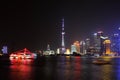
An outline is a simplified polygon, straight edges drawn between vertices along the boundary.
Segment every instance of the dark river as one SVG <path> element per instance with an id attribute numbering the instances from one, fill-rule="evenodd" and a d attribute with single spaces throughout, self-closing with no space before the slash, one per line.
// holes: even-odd
<path id="1" fill-rule="evenodd" d="M 91 63 L 93 59 L 94 58 L 88 58 L 76 56 L 48 56 L 44 57 L 40 57 L 34 60 L 27 59 L 15 60 L 10 60 L 12 61 L 5 59 L 0 59 L 0 80 L 120 80 L 120 58 L 113 58 L 112 60 L 112 64 L 100 65 L 96 65 Z"/>

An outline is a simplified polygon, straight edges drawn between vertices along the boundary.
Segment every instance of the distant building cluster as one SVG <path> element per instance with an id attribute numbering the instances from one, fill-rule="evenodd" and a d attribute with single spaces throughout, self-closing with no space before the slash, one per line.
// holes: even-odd
<path id="1" fill-rule="evenodd" d="M 66 43 L 64 38 L 65 38 L 64 22 L 64 19 L 62 19 L 62 26 L 61 26 L 62 28 L 61 35 L 62 33 L 61 37 L 62 35 L 61 40 L 61 47 L 56 50 L 57 51 L 50 50 L 49 44 L 47 50 L 43 52 L 43 55 L 120 55 L 120 34 L 118 33 L 114 34 L 111 36 L 109 36 L 105 35 L 103 31 L 98 31 L 93 34 L 92 38 L 86 38 L 85 40 L 79 41 L 81 40 L 76 40 L 75 43 L 74 41 L 68 50 L 65 46 Z"/>
<path id="2" fill-rule="evenodd" d="M 105 35 L 103 31 L 99 31 L 95 32 L 92 36 L 92 38 L 87 38 L 84 40 L 80 40 L 82 41 L 78 40 L 74 41 L 69 48 L 66 48 L 65 34 L 64 23 L 64 17 L 61 22 L 61 42 L 60 42 L 61 44 L 59 48 L 55 50 L 53 50 L 51 49 L 49 44 L 47 45 L 47 49 L 45 50 L 40 50 L 36 52 L 37 54 L 41 56 L 52 55 L 120 55 L 120 33 L 116 33 L 110 36 Z M 7 46 L 3 46 L 2 50 L 1 48 L 1 53 L 4 54 L 8 54 L 8 50 Z M 120 28 L 118 29 L 119 31 L 120 29 Z"/>
<path id="3" fill-rule="evenodd" d="M 120 55 L 120 34 L 114 34 L 111 36 L 106 36 L 103 31 L 99 31 L 95 33 L 94 33 L 92 37 L 92 39 L 88 38 L 84 40 L 80 41 L 77 41 L 73 42 L 72 46 L 71 44 L 71 54 L 78 53 L 76 54 L 85 55 L 97 55 L 95 54 L 104 55 Z"/>

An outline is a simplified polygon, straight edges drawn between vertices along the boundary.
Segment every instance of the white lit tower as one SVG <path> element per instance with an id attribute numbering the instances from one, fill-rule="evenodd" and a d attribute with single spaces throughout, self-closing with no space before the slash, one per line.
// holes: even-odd
<path id="1" fill-rule="evenodd" d="M 66 50 L 65 47 L 64 34 L 65 36 L 64 25 L 64 17 L 62 20 L 62 34 L 61 32 L 62 36 L 62 40 L 61 49 L 61 53 L 64 54 Z"/>

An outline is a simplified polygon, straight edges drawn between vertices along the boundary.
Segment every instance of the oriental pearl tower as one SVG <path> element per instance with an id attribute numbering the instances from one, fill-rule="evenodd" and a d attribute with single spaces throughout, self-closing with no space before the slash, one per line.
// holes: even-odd
<path id="1" fill-rule="evenodd" d="M 65 47 L 64 34 L 65 36 L 64 25 L 64 17 L 62 20 L 62 30 L 61 35 L 62 33 L 62 37 L 61 50 L 61 54 L 64 54 L 66 50 Z"/>

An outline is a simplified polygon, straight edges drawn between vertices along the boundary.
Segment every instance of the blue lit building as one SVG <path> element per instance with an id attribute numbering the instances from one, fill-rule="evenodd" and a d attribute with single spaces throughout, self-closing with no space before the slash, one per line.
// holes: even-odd
<path id="1" fill-rule="evenodd" d="M 112 52 L 120 53 L 120 36 L 117 32 L 116 34 L 113 34 L 111 38 L 112 44 L 111 43 L 111 48 Z"/>

